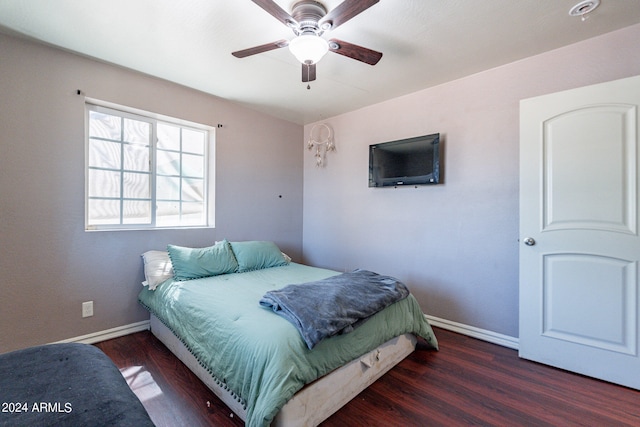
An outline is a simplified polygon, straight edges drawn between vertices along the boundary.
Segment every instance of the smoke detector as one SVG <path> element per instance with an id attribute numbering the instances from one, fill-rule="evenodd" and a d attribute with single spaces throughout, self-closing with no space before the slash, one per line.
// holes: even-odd
<path id="1" fill-rule="evenodd" d="M 581 17 L 582 22 L 587 19 L 587 15 L 594 10 L 600 5 L 600 0 L 585 0 L 578 3 L 572 7 L 569 11 L 569 15 L 576 17 Z"/>

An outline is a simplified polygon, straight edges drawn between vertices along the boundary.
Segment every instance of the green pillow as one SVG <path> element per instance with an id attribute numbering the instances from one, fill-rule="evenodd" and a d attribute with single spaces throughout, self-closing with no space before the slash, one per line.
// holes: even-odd
<path id="1" fill-rule="evenodd" d="M 243 272 L 273 267 L 286 265 L 287 262 L 283 254 L 275 243 L 268 241 L 247 241 L 243 242 L 231 242 L 231 247 L 238 263 L 238 272 Z"/>
<path id="2" fill-rule="evenodd" d="M 227 240 L 223 240 L 210 247 L 200 248 L 189 248 L 172 245 L 168 245 L 167 248 L 173 267 L 175 280 L 182 281 L 235 272 L 238 268 L 238 264 Z"/>

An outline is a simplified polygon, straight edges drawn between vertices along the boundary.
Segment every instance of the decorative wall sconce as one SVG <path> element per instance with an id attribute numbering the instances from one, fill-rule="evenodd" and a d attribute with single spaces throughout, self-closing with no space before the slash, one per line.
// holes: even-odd
<path id="1" fill-rule="evenodd" d="M 336 151 L 335 144 L 333 138 L 333 132 L 329 125 L 323 123 L 321 124 L 317 124 L 312 127 L 307 144 L 307 148 L 311 151 L 315 148 L 316 167 L 320 167 L 324 166 L 327 151 Z"/>

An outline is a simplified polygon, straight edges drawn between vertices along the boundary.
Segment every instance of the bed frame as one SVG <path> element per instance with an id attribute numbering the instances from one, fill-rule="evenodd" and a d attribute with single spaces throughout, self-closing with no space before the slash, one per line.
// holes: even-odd
<path id="1" fill-rule="evenodd" d="M 415 350 L 417 339 L 411 334 L 405 334 L 390 340 L 369 352 L 304 387 L 293 396 L 276 416 L 271 426 L 316 426 L 338 410 Z M 213 378 L 199 363 L 178 338 L 155 316 L 151 315 L 150 325 L 152 333 L 232 410 L 242 420 L 246 420 L 246 411 L 232 395 L 217 384 Z"/>

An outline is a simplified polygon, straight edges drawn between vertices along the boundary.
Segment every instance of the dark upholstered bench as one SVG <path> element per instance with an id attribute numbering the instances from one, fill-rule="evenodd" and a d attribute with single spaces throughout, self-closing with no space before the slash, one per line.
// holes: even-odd
<path id="1" fill-rule="evenodd" d="M 0 355 L 0 426 L 154 426 L 142 404 L 129 387 L 117 367 L 102 351 L 92 345 L 73 343 L 69 344 L 53 344 L 29 348 Z"/>

